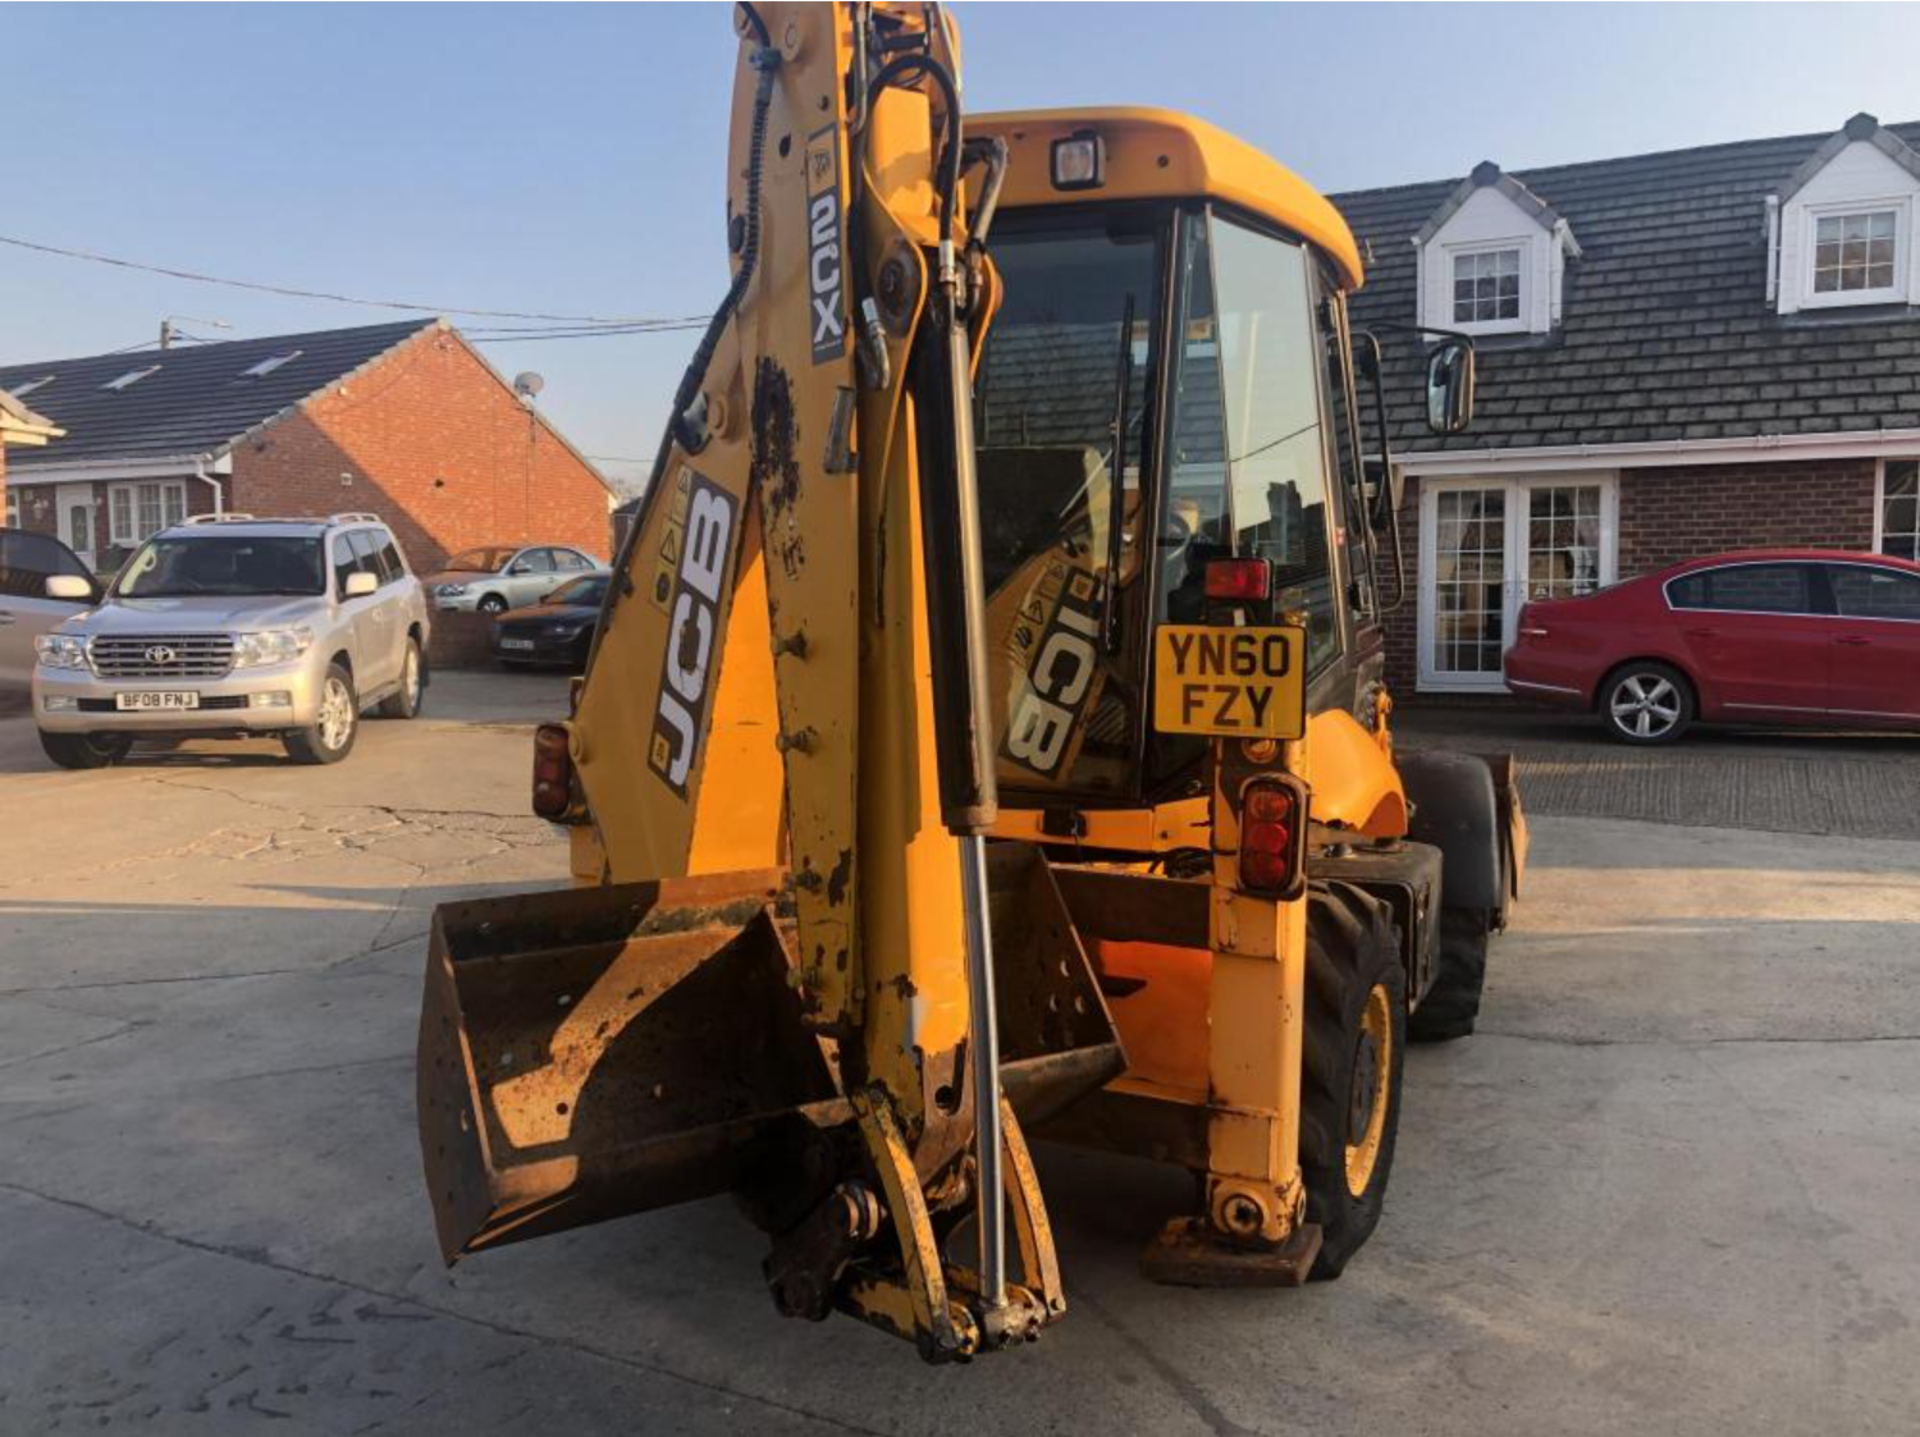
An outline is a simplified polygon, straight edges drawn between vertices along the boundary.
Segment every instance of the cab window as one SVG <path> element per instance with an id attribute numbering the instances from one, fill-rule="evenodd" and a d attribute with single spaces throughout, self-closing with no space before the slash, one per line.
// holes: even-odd
<path id="1" fill-rule="evenodd" d="M 391 581 L 392 576 L 385 572 L 381 559 L 378 538 L 372 530 L 352 530 L 349 537 L 358 570 L 373 574 L 381 587 Z"/>
<path id="2" fill-rule="evenodd" d="M 1204 558 L 1226 554 L 1270 559 L 1283 608 L 1307 613 L 1309 667 L 1319 668 L 1338 653 L 1339 635 L 1329 553 L 1327 445 L 1321 389 L 1325 350 L 1315 314 L 1315 283 L 1310 255 L 1302 246 L 1254 231 L 1227 218 L 1188 215 L 1181 339 L 1165 527 L 1160 616 L 1172 622 L 1195 622 L 1201 617 Z"/>
<path id="3" fill-rule="evenodd" d="M 1134 656 L 1143 649 L 1147 564 L 1143 539 L 1146 466 L 1152 461 L 1152 391 L 1167 225 L 1165 212 L 1132 215 L 1007 217 L 994 229 L 993 260 L 1004 284 L 1004 299 L 991 327 L 976 387 L 977 462 L 999 783 L 1014 789 L 1120 796 L 1136 785 L 1142 716 Z"/>

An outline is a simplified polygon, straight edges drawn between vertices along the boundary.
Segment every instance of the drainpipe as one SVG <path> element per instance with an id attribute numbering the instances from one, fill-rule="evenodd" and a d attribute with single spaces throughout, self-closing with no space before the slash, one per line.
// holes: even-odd
<path id="1" fill-rule="evenodd" d="M 195 457 L 194 476 L 212 487 L 214 504 L 213 513 L 217 516 L 224 513 L 223 490 L 219 480 L 207 474 L 205 455 Z"/>

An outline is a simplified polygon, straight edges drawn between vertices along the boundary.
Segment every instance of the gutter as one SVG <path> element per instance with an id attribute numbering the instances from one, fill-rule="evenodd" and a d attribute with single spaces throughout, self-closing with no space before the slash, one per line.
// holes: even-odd
<path id="1" fill-rule="evenodd" d="M 231 450 L 217 454 L 166 455 L 36 463 L 24 456 L 10 463 L 9 474 L 13 483 L 24 484 L 146 479 L 172 477 L 196 477 L 210 480 L 213 475 L 228 476 L 233 472 Z"/>
<path id="2" fill-rule="evenodd" d="M 1726 438 L 1415 453 L 1396 456 L 1401 472 L 1410 475 L 1436 475 L 1499 471 L 1612 469 L 1655 467 L 1682 463 L 1731 464 L 1777 459 L 1866 458 L 1888 455 L 1920 455 L 1920 427 L 1816 434 L 1779 434 Z"/>

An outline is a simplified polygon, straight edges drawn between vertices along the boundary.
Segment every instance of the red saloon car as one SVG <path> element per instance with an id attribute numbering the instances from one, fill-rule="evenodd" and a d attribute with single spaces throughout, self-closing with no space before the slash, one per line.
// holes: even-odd
<path id="1" fill-rule="evenodd" d="M 1675 740 L 1695 721 L 1757 725 L 1920 729 L 1920 564 L 1882 556 L 1817 550 L 1770 550 L 1727 554 L 1690 561 L 1582 597 L 1529 602 L 1519 612 L 1515 643 L 1503 660 L 1505 683 L 1516 695 L 1597 712 L 1615 736 L 1632 743 L 1655 744 Z"/>

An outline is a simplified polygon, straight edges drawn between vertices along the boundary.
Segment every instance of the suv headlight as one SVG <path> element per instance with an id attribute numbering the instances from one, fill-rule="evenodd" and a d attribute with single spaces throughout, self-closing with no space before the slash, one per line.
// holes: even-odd
<path id="1" fill-rule="evenodd" d="M 239 634 L 235 638 L 233 665 L 236 669 L 284 663 L 299 657 L 312 644 L 313 634 L 309 628 L 301 627 Z"/>
<path id="2" fill-rule="evenodd" d="M 37 635 L 34 641 L 40 664 L 50 668 L 65 669 L 86 669 L 88 665 L 86 640 L 79 636 L 55 633 Z"/>

